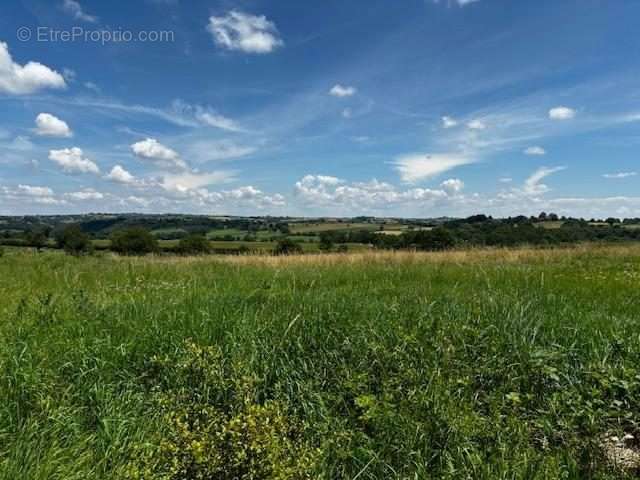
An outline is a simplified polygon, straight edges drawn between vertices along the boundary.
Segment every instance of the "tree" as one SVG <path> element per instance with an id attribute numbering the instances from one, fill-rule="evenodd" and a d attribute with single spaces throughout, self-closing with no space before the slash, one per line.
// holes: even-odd
<path id="1" fill-rule="evenodd" d="M 320 250 L 325 251 L 327 252 L 332 250 L 334 246 L 333 238 L 332 237 L 330 233 L 326 232 L 322 232 L 320 235 L 320 241 L 319 246 Z"/>
<path id="2" fill-rule="evenodd" d="M 92 251 L 93 247 L 91 240 L 88 234 L 83 231 L 79 225 L 74 224 L 64 227 L 56 236 L 57 245 L 70 255 L 78 255 Z"/>
<path id="3" fill-rule="evenodd" d="M 48 229 L 38 228 L 34 228 L 26 233 L 25 238 L 27 244 L 32 247 L 36 248 L 38 252 L 47 245 L 49 233 Z"/>
<path id="4" fill-rule="evenodd" d="M 211 250 L 211 246 L 208 239 L 204 235 L 196 234 L 191 234 L 186 237 L 182 238 L 179 243 L 177 249 L 179 253 L 186 255 L 193 255 L 208 254 Z"/>
<path id="5" fill-rule="evenodd" d="M 158 244 L 157 240 L 147 229 L 140 227 L 132 227 L 115 231 L 111 236 L 111 249 L 116 252 L 125 255 L 143 255 L 158 251 Z"/>
<path id="6" fill-rule="evenodd" d="M 285 238 L 278 240 L 277 244 L 274 250 L 274 255 L 283 255 L 298 254 L 302 253 L 302 249 L 300 245 L 292 240 L 288 238 Z"/>

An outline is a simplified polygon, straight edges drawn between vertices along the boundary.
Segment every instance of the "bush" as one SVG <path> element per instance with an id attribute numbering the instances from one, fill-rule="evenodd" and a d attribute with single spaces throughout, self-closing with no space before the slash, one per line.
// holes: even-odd
<path id="1" fill-rule="evenodd" d="M 288 238 L 279 239 L 276 246 L 274 250 L 274 255 L 283 255 L 298 254 L 302 253 L 302 248 L 299 243 L 297 243 L 292 240 Z"/>
<path id="2" fill-rule="evenodd" d="M 39 251 L 47 245 L 48 240 L 49 230 L 45 228 L 34 228 L 25 233 L 25 240 L 28 246 L 34 247 Z"/>
<path id="3" fill-rule="evenodd" d="M 309 443 L 305 437 L 305 424 L 291 414 L 289 405 L 273 400 L 256 403 L 255 378 L 243 375 L 230 364 L 217 347 L 203 346 L 187 341 L 180 350 L 178 357 L 151 357 L 149 373 L 156 386 L 150 399 L 156 403 L 160 416 L 160 429 L 152 440 L 134 446 L 134 453 L 125 478 L 135 480 L 159 479 L 170 480 L 200 479 L 205 480 L 271 479 L 276 480 L 309 480 L 318 476 L 314 474 L 320 458 L 320 451 Z"/>
<path id="4" fill-rule="evenodd" d="M 116 231 L 111 236 L 111 249 L 116 252 L 125 255 L 143 255 L 155 252 L 159 250 L 157 239 L 146 229 L 139 227 L 133 227 Z"/>
<path id="5" fill-rule="evenodd" d="M 179 253 L 186 255 L 192 255 L 207 254 L 211 252 L 211 246 L 208 239 L 204 235 L 196 234 L 192 234 L 180 240 L 179 244 L 177 249 Z"/>
<path id="6" fill-rule="evenodd" d="M 75 224 L 66 226 L 64 229 L 56 234 L 56 240 L 58 247 L 64 249 L 65 252 L 72 255 L 78 255 L 91 252 L 93 248 L 91 240 L 88 234 L 83 231 L 80 226 Z"/>

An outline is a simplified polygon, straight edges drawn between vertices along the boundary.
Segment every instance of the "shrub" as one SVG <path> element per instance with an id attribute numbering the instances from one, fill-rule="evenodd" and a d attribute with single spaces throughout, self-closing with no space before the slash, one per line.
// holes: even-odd
<path id="1" fill-rule="evenodd" d="M 89 235 L 82 230 L 80 226 L 75 224 L 73 225 L 69 225 L 56 234 L 56 240 L 58 247 L 64 249 L 65 252 L 72 255 L 78 255 L 92 251 L 92 243 Z"/>
<path id="2" fill-rule="evenodd" d="M 192 255 L 207 254 L 211 252 L 211 246 L 208 239 L 204 235 L 196 234 L 192 234 L 180 240 L 179 244 L 177 249 L 179 253 L 186 255 Z"/>
<path id="3" fill-rule="evenodd" d="M 302 248 L 299 243 L 295 242 L 289 238 L 279 239 L 276 246 L 274 250 L 274 255 L 283 255 L 298 254 L 302 253 Z"/>
<path id="4" fill-rule="evenodd" d="M 127 478 L 139 480 L 154 479 L 177 480 L 239 480 L 243 479 L 304 480 L 316 478 L 315 472 L 319 459 L 319 451 L 305 439 L 305 425 L 289 412 L 285 403 L 271 400 L 256 404 L 255 380 L 238 374 L 217 347 L 202 347 L 188 340 L 180 350 L 178 358 L 151 358 L 150 373 L 156 386 L 152 399 L 161 413 L 160 428 L 154 441 L 134 446 L 135 455 L 127 470 Z"/>
<path id="5" fill-rule="evenodd" d="M 39 251 L 47 245 L 48 240 L 49 230 L 42 228 L 35 228 L 28 231 L 25 236 L 25 240 L 28 245 L 35 248 Z"/>
<path id="6" fill-rule="evenodd" d="M 111 249 L 116 252 L 125 255 L 143 255 L 158 251 L 158 243 L 156 238 L 147 230 L 141 227 L 132 227 L 116 231 L 111 236 Z"/>

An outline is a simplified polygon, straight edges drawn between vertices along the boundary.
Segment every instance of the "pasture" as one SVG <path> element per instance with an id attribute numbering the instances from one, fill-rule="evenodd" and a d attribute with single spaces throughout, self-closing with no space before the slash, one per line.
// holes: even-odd
<path id="1" fill-rule="evenodd" d="M 0 259 L 0 479 L 361 479 L 633 479 L 635 463 L 616 467 L 605 438 L 640 434 L 640 246 L 606 247 L 589 246 L 561 249 L 490 249 L 435 253 L 383 252 L 294 256 L 120 257 L 102 252 L 86 258 L 8 249 Z M 626 446 L 631 457 L 637 452 L 634 438 Z"/>

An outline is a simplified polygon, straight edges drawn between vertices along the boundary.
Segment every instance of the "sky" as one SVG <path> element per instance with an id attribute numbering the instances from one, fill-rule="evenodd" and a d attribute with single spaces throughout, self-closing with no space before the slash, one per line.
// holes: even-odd
<path id="1" fill-rule="evenodd" d="M 215 215 L 245 215 L 429 217 L 487 214 L 502 216 L 547 212 L 580 217 L 640 217 L 640 37 L 637 33 L 640 4 L 637 0 L 366 0 L 112 0 L 3 0 L 0 4 L 0 215 L 59 214 L 102 212 L 195 213 Z"/>

